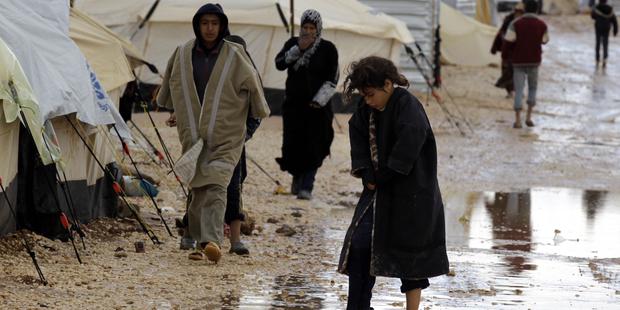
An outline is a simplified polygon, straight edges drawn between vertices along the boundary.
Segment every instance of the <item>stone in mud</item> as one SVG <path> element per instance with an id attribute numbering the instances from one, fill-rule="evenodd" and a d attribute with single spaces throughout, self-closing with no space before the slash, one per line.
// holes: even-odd
<path id="1" fill-rule="evenodd" d="M 267 223 L 274 224 L 280 223 L 279 222 L 279 220 L 275 218 L 268 218 L 267 221 Z"/>
<path id="2" fill-rule="evenodd" d="M 292 213 L 291 212 L 291 216 L 298 218 L 302 217 L 302 216 L 301 212 L 297 211 L 296 211 Z"/>
<path id="3" fill-rule="evenodd" d="M 115 257 L 120 258 L 124 258 L 128 257 L 127 253 L 125 252 L 116 252 L 114 255 Z"/>
<path id="4" fill-rule="evenodd" d="M 297 233 L 296 230 L 288 225 L 285 224 L 276 230 L 276 233 L 281 234 L 285 236 L 290 237 L 296 234 Z"/>
<path id="5" fill-rule="evenodd" d="M 447 274 L 447 276 L 451 277 L 455 277 L 456 276 L 456 272 L 454 270 L 450 270 Z"/>
<path id="6" fill-rule="evenodd" d="M 246 216 L 246 220 L 241 223 L 241 227 L 240 229 L 242 234 L 247 235 L 245 236 L 250 236 L 255 228 L 256 224 L 256 222 L 254 218 L 249 216 Z"/>

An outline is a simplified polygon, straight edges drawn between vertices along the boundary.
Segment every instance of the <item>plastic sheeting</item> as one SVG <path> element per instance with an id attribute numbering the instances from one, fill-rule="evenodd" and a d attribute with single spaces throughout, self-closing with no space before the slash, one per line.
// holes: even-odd
<path id="1" fill-rule="evenodd" d="M 59 150 L 53 145 L 45 145 L 43 139 L 43 128 L 39 109 L 39 105 L 35 97 L 32 89 L 16 57 L 0 37 L 0 100 L 2 104 L 0 113 L 3 114 L 2 121 L 0 127 L 5 127 L 4 132 L 12 137 L 11 130 L 5 129 L 11 127 L 11 124 L 19 120 L 27 125 L 31 133 L 38 151 L 44 163 L 48 164 L 59 158 Z M 13 97 L 13 90 L 15 91 L 18 101 Z M 10 164 L 2 161 L 0 165 Z M 7 149 L 6 152 L 11 153 L 12 149 Z M 11 90 L 10 83 L 14 84 Z M 51 155 L 48 149 L 53 153 Z"/>
<path id="2" fill-rule="evenodd" d="M 499 55 L 491 55 L 490 49 L 498 29 L 494 27 L 483 24 L 470 17 L 464 15 L 446 4 L 442 3 L 440 10 L 441 40 L 442 38 L 441 49 L 442 58 L 446 62 L 452 64 L 468 66 L 485 66 L 491 64 L 499 64 L 501 60 Z"/>
<path id="3" fill-rule="evenodd" d="M 366 56 L 375 55 L 392 59 L 395 63 L 399 62 L 401 44 L 412 42 L 413 38 L 404 23 L 382 13 L 377 13 L 369 7 L 354 0 L 296 0 L 295 5 L 295 32 L 299 31 L 299 19 L 304 10 L 311 8 L 318 10 L 322 14 L 324 30 L 323 37 L 335 43 L 339 51 L 339 61 L 342 73 L 351 62 Z M 274 60 L 276 55 L 290 36 L 286 31 L 276 6 L 278 1 L 288 22 L 290 14 L 289 1 L 261 0 L 250 1 L 236 0 L 220 1 L 229 20 L 232 33 L 242 36 L 248 42 L 248 50 L 255 61 L 266 87 L 283 89 L 286 73 L 275 69 Z M 206 2 L 195 0 L 162 0 L 146 26 L 133 37 L 132 41 L 159 69 L 164 68 L 171 54 L 178 45 L 194 37 L 191 20 L 197 9 Z M 76 6 L 96 18 L 122 35 L 129 37 L 137 30 L 137 26 L 155 1 L 151 0 L 126 1 L 120 0 L 98 1 L 94 0 L 76 0 Z M 142 69 L 139 73 L 141 80 L 159 84 L 160 78 Z"/>

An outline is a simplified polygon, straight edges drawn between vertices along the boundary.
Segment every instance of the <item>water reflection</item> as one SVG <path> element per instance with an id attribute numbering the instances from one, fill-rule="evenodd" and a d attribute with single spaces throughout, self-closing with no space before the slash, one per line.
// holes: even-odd
<path id="1" fill-rule="evenodd" d="M 539 309 L 590 308 L 614 304 L 620 285 L 620 244 L 617 239 L 620 234 L 620 194 L 603 192 L 552 188 L 537 188 L 513 193 L 497 192 L 445 193 L 447 237 L 451 267 L 456 273 L 451 277 L 432 278 L 430 289 L 425 290 L 425 306 L 441 309 L 493 309 L 509 306 Z M 222 296 L 221 303 L 229 308 L 280 309 L 342 309 L 346 306 L 347 278 L 334 272 L 344 232 L 350 220 L 352 209 L 335 209 L 324 224 L 327 228 L 307 237 L 317 243 L 328 255 L 321 258 L 321 268 L 278 270 L 276 274 L 253 274 L 244 276 L 246 283 L 254 283 L 239 292 Z M 399 280 L 380 278 L 373 295 L 373 308 L 378 309 L 401 308 L 405 298 L 399 293 Z M 565 241 L 555 242 L 560 235 Z"/>
<path id="2" fill-rule="evenodd" d="M 586 216 L 590 225 L 595 219 L 597 211 L 604 205 L 606 200 L 607 192 L 601 191 L 597 191 L 585 190 L 582 197 L 583 205 L 586 210 Z"/>
<path id="3" fill-rule="evenodd" d="M 531 213 L 531 193 L 529 191 L 520 193 L 494 193 L 494 199 L 485 201 L 485 207 L 491 219 L 492 225 L 492 234 L 494 242 L 492 249 L 529 252 L 532 250 L 532 230 L 530 221 Z M 510 267 L 510 271 L 518 273 L 524 270 L 531 270 L 536 268 L 536 266 L 528 263 L 528 261 L 524 256 L 515 254 L 509 254 L 504 257 Z"/>
<path id="4" fill-rule="evenodd" d="M 323 298 L 319 297 L 325 294 L 325 290 L 315 282 L 317 280 L 306 276 L 296 275 L 284 275 L 275 277 L 273 287 L 274 294 L 272 304 L 273 308 L 298 309 L 323 309 Z"/>

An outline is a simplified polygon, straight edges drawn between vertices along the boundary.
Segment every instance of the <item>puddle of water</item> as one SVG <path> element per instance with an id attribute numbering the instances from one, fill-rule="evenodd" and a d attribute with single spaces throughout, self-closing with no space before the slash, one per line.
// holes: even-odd
<path id="1" fill-rule="evenodd" d="M 488 192 L 445 194 L 446 221 L 449 256 L 454 275 L 431 279 L 431 287 L 423 291 L 424 301 L 420 308 L 452 309 L 471 308 L 481 309 L 514 308 L 551 309 L 620 309 L 620 219 L 620 194 L 615 193 L 566 189 L 543 188 L 514 193 L 500 193 Z M 327 228 L 314 238 L 324 245 L 327 253 L 332 253 L 333 264 L 324 263 L 321 273 L 288 273 L 284 270 L 278 275 L 246 275 L 247 283 L 260 283 L 240 292 L 240 296 L 222 301 L 224 306 L 253 309 L 342 309 L 346 307 L 347 278 L 335 272 L 340 246 L 353 209 L 338 208 L 332 212 L 333 217 L 324 223 Z M 378 309 L 404 309 L 404 296 L 399 292 L 400 281 L 396 279 L 378 278 L 373 297 L 373 308 Z"/>

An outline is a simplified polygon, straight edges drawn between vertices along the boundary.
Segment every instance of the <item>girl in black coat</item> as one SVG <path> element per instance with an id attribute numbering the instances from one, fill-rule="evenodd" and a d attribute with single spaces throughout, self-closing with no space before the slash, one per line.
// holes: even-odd
<path id="1" fill-rule="evenodd" d="M 312 10 L 306 10 L 301 17 L 301 31 L 300 36 L 289 39 L 275 58 L 277 70 L 287 70 L 286 95 L 282 109 L 283 129 L 282 157 L 276 159 L 282 171 L 288 171 L 293 177 L 291 192 L 301 199 L 310 199 L 317 170 L 322 164 L 323 160 L 330 154 L 330 147 L 334 136 L 334 132 L 332 127 L 333 113 L 330 101 L 335 92 L 338 76 L 338 53 L 333 43 L 321 38 L 322 24 L 319 12 Z"/>
<path id="2" fill-rule="evenodd" d="M 445 274 L 449 271 L 445 242 L 445 229 L 443 205 L 437 179 L 437 157 L 435 139 L 429 122 L 421 103 L 403 87 L 410 85 L 405 77 L 400 75 L 391 61 L 377 57 L 367 57 L 352 65 L 345 82 L 345 95 L 349 98 L 356 89 L 363 97 L 349 122 L 353 176 L 361 178 L 364 188 L 345 238 L 338 271 L 349 275 L 349 296 L 347 309 L 369 309 L 372 289 L 376 276 L 398 277 L 402 281 L 401 291 L 407 295 L 407 309 L 418 309 L 421 291 L 429 285 L 428 278 Z"/>

